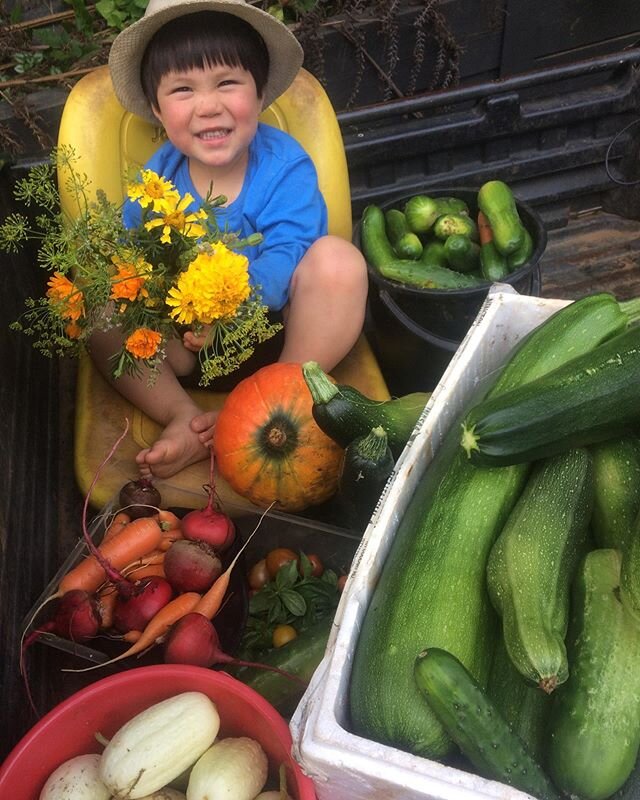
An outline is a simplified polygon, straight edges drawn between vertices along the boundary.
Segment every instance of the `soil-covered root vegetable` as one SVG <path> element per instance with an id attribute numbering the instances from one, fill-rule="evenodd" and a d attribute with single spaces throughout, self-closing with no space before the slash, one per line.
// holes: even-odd
<path id="1" fill-rule="evenodd" d="M 181 530 L 185 539 L 205 542 L 219 552 L 223 552 L 229 548 L 235 539 L 236 532 L 235 525 L 229 516 L 222 512 L 216 503 L 215 482 L 215 460 L 214 449 L 210 446 L 210 474 L 207 505 L 203 508 L 190 511 L 181 519 Z"/>
<path id="2" fill-rule="evenodd" d="M 121 488 L 119 495 L 119 504 L 122 510 L 127 512 L 132 519 L 152 516 L 157 513 L 162 501 L 161 494 L 151 481 L 141 477 L 140 479 L 129 481 Z"/>
<path id="3" fill-rule="evenodd" d="M 47 779 L 39 795 L 39 800 L 110 800 L 111 792 L 101 779 L 99 773 L 99 765 L 101 756 L 97 754 L 83 754 L 67 760 L 54 770 Z"/>
<path id="4" fill-rule="evenodd" d="M 143 630 L 153 617 L 172 599 L 174 594 L 172 586 L 166 578 L 155 576 L 151 576 L 137 581 L 137 591 L 129 597 L 118 597 L 113 611 L 113 626 L 119 633 L 125 633 L 131 630 Z"/>
<path id="5" fill-rule="evenodd" d="M 196 762 L 192 768 L 186 794 L 188 800 L 211 800 L 215 798 L 231 797 L 235 800 L 253 800 L 264 787 L 268 776 L 268 759 L 261 746 L 258 742 L 247 737 L 230 738 L 220 740 L 211 746 Z"/>
<path id="6" fill-rule="evenodd" d="M 203 541 L 193 541 L 186 539 L 175 541 L 167 550 L 164 562 L 164 570 L 167 579 L 176 592 L 194 591 L 199 592 L 207 591 L 222 572 L 222 563 L 212 546 Z"/>
<path id="7" fill-rule="evenodd" d="M 190 691 L 175 695 L 153 705 L 136 715 L 121 727 L 108 742 L 101 756 L 99 769 L 101 778 L 116 800 L 139 800 L 165 787 L 192 765 L 211 747 L 219 731 L 220 721 L 216 705 L 202 692 Z"/>

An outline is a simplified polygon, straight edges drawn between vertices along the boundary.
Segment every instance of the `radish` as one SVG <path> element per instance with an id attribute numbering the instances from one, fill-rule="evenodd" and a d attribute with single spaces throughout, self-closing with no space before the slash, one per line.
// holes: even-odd
<path id="1" fill-rule="evenodd" d="M 198 612 L 193 612 L 186 615 L 172 627 L 165 641 L 164 650 L 164 663 L 176 663 L 207 667 L 224 664 L 239 666 L 251 667 L 273 671 L 289 679 L 306 686 L 306 682 L 296 676 L 272 666 L 237 659 L 227 654 L 221 650 L 217 630 L 211 621 Z"/>
<path id="2" fill-rule="evenodd" d="M 185 539 L 203 541 L 209 544 L 218 552 L 223 552 L 230 547 L 235 538 L 235 526 L 232 520 L 218 508 L 215 499 L 214 466 L 214 449 L 210 446 L 210 480 L 207 488 L 208 494 L 208 501 L 206 507 L 188 512 L 182 519 L 182 532 Z"/>
<path id="3" fill-rule="evenodd" d="M 130 481 L 121 488 L 119 495 L 119 502 L 122 510 L 126 510 L 130 517 L 134 519 L 146 516 L 151 516 L 158 512 L 160 506 L 162 501 L 160 493 L 150 480 L 145 478 L 138 478 L 140 479 Z"/>
<path id="4" fill-rule="evenodd" d="M 135 593 L 128 597 L 119 597 L 116 603 L 113 614 L 113 627 L 122 634 L 134 630 L 140 631 L 144 629 L 151 618 L 173 598 L 173 587 L 167 579 L 157 576 L 152 576 L 137 583 Z"/>
<path id="5" fill-rule="evenodd" d="M 222 564 L 213 547 L 202 541 L 192 541 L 184 539 L 173 542 L 165 554 L 164 563 L 164 570 L 166 578 L 176 592 L 186 592 L 190 591 L 201 592 L 206 591 L 222 572 Z"/>

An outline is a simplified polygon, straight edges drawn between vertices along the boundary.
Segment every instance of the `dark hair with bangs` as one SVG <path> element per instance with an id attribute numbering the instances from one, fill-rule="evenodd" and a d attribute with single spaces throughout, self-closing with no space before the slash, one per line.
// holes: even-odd
<path id="1" fill-rule="evenodd" d="M 196 68 L 204 68 L 209 65 L 226 65 L 232 67 L 241 67 L 252 74 L 260 98 L 263 94 L 269 72 L 269 56 L 267 48 L 260 34 L 248 23 L 234 15 L 223 12 L 202 11 L 184 15 L 168 22 L 155 33 L 144 52 L 141 64 L 141 82 L 144 93 L 153 108 L 157 108 L 157 91 L 159 83 L 163 76 L 172 71 L 181 71 Z"/>

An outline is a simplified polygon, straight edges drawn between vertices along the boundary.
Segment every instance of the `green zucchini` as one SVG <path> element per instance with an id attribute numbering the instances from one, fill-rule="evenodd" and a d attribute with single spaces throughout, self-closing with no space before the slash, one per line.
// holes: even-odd
<path id="1" fill-rule="evenodd" d="M 345 449 L 355 438 L 368 434 L 373 427 L 382 426 L 386 433 L 389 447 L 396 459 L 401 454 L 430 396 L 428 393 L 420 392 L 411 393 L 402 397 L 385 401 L 371 400 L 352 386 L 334 383 L 316 362 L 310 361 L 302 365 L 303 376 L 313 399 L 312 414 L 317 424 L 325 433 Z"/>
<path id="2" fill-rule="evenodd" d="M 466 214 L 445 214 L 437 219 L 433 228 L 434 235 L 439 239 L 444 241 L 450 236 L 455 234 L 467 236 L 475 242 L 478 242 L 478 231 L 477 226 L 473 219 Z"/>
<path id="3" fill-rule="evenodd" d="M 445 254 L 450 267 L 458 272 L 467 273 L 479 269 L 480 263 L 480 248 L 478 244 L 471 240 L 469 236 L 461 234 L 453 234 L 445 239 L 444 246 Z"/>
<path id="4" fill-rule="evenodd" d="M 572 620 L 568 638 L 568 646 L 572 668 L 570 677 L 554 698 L 550 726 L 548 769 L 558 787 L 571 796 L 578 796 L 583 800 L 604 800 L 622 786 L 632 771 L 640 748 L 640 628 L 626 611 L 619 599 L 620 554 L 612 548 L 591 551 L 585 558 L 574 583 Z"/>
<path id="5" fill-rule="evenodd" d="M 388 439 L 385 429 L 381 426 L 376 426 L 367 434 L 358 437 L 348 444 L 345 449 L 338 490 L 344 508 L 348 523 L 358 529 L 364 529 L 372 514 L 390 475 L 394 469 L 395 460 L 388 444 Z"/>
<path id="6" fill-rule="evenodd" d="M 444 267 L 428 265 L 420 261 L 398 258 L 389 240 L 386 232 L 384 212 L 378 206 L 370 205 L 365 208 L 361 221 L 361 247 L 366 260 L 381 276 L 387 279 L 419 288 L 441 289 L 460 288 L 468 288 L 483 284 L 481 280 L 475 277 L 462 274 Z"/>
<path id="7" fill-rule="evenodd" d="M 436 220 L 444 214 L 468 214 L 469 209 L 465 201 L 459 198 L 451 197 L 434 198 L 424 195 L 417 195 L 410 198 L 404 206 L 404 213 L 409 228 L 415 233 L 422 235 L 430 231 Z"/>
<path id="8" fill-rule="evenodd" d="M 504 395 L 481 402 L 468 413 L 462 424 L 461 445 L 473 463 L 489 466 L 502 466 L 526 462 L 560 453 L 569 448 L 593 444 L 623 434 L 632 423 L 640 420 L 640 404 L 637 399 L 640 382 L 640 327 L 634 326 L 590 352 L 576 358 L 536 381 Z"/>
<path id="9" fill-rule="evenodd" d="M 487 218 L 491 228 L 495 244 L 499 252 L 507 256 L 515 253 L 523 244 L 525 234 L 524 229 L 518 213 L 515 199 L 509 186 L 502 181 L 493 180 L 483 184 L 478 193 L 478 207 Z"/>
<path id="10" fill-rule="evenodd" d="M 474 468 L 454 441 L 453 458 L 447 440 L 439 449 L 429 469 L 423 474 L 400 522 L 365 615 L 356 647 L 350 685 L 350 712 L 355 733 L 429 757 L 442 757 L 450 749 L 450 739 L 437 719 L 420 704 L 412 673 L 415 654 L 428 645 L 443 648 L 455 654 L 481 685 L 487 682 L 498 624 L 486 591 L 486 558 L 523 486 L 528 472 L 527 464 L 505 469 Z M 572 356 L 587 351 L 625 327 L 627 318 L 612 295 L 604 294 L 584 298 L 560 310 L 532 332 L 515 348 L 490 392 L 493 397 L 546 373 Z M 457 439 L 457 430 L 451 429 L 451 437 Z"/>
<path id="11" fill-rule="evenodd" d="M 512 272 L 524 265 L 529 261 L 533 253 L 534 245 L 532 237 L 526 228 L 523 228 L 523 239 L 522 243 L 518 249 L 506 257 L 507 264 L 509 272 Z"/>
<path id="12" fill-rule="evenodd" d="M 480 254 L 481 273 L 488 281 L 495 282 L 501 282 L 509 273 L 509 268 L 507 262 L 506 257 L 498 251 L 493 241 L 489 241 L 481 245 Z"/>
<path id="13" fill-rule="evenodd" d="M 423 245 L 419 237 L 413 232 L 408 227 L 404 213 L 397 209 L 390 209 L 385 212 L 386 229 L 388 237 L 395 252 L 400 258 L 415 259 L 419 258 L 423 250 Z"/>
<path id="14" fill-rule="evenodd" d="M 535 759 L 542 764 L 546 753 L 548 716 L 550 711 L 552 696 L 527 683 L 514 666 L 508 654 L 503 636 L 499 636 L 492 663 L 487 690 L 489 697 Z"/>
<path id="15" fill-rule="evenodd" d="M 301 682 L 308 682 L 324 656 L 333 621 L 333 614 L 319 620 L 299 633 L 297 637 L 282 647 L 272 649 L 257 657 L 260 663 L 283 671 L 298 678 Z M 285 717 L 292 716 L 305 690 L 305 684 L 272 670 L 249 667 L 233 668 L 232 674 L 239 680 L 257 692 L 269 702 Z"/>
<path id="16" fill-rule="evenodd" d="M 564 641 L 569 619 L 570 585 L 578 563 L 584 553 L 593 500 L 593 472 L 590 453 L 585 449 L 576 449 L 535 464 L 523 492 L 491 550 L 487 565 L 487 586 L 492 603 L 502 620 L 505 645 L 515 667 L 526 680 L 549 693 L 568 678 L 569 669 Z"/>
<path id="17" fill-rule="evenodd" d="M 627 546 L 635 519 L 640 511 L 640 440 L 634 433 L 627 436 L 606 441 L 590 446 L 594 468 L 594 506 L 591 523 L 594 539 L 598 547 L 607 548 L 616 548 L 624 552 Z"/>
<path id="18" fill-rule="evenodd" d="M 534 795 L 541 800 L 559 800 L 559 796 L 545 773 L 510 727 L 495 705 L 464 666 L 453 654 L 438 648 L 431 648 L 418 655 L 415 664 L 415 680 L 420 691 L 453 740 L 482 776 L 499 781 Z"/>

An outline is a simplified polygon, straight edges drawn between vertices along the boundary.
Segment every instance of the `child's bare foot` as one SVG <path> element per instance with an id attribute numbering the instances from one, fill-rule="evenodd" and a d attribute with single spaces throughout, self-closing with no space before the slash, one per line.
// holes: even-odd
<path id="1" fill-rule="evenodd" d="M 193 417 L 190 424 L 191 430 L 197 434 L 201 443 L 208 447 L 213 441 L 213 436 L 215 424 L 219 411 L 208 411 Z"/>
<path id="2" fill-rule="evenodd" d="M 187 417 L 176 417 L 167 425 L 160 436 L 152 446 L 143 450 L 135 457 L 142 477 L 169 478 L 188 466 L 209 457 L 209 451 L 207 446 L 190 426 L 192 414 Z"/>

